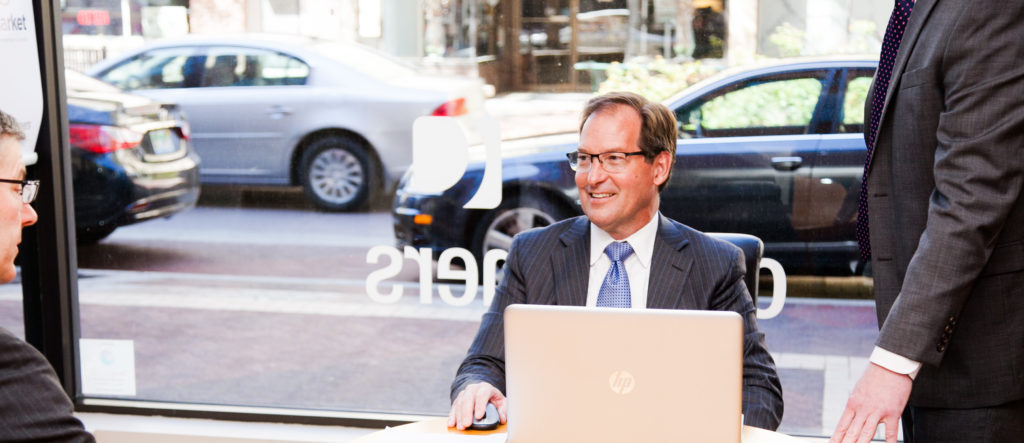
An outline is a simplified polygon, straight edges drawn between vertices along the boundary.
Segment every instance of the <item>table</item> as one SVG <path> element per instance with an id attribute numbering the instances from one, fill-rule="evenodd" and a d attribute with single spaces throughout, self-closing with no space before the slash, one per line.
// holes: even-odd
<path id="1" fill-rule="evenodd" d="M 447 427 L 447 417 L 441 417 L 407 424 L 393 428 L 388 432 L 406 432 L 416 434 L 455 434 L 484 435 L 507 432 L 505 425 L 500 425 L 496 430 L 488 431 L 458 431 Z M 803 440 L 780 433 L 743 425 L 741 436 L 743 443 L 799 443 Z M 352 443 L 372 443 L 385 440 L 380 434 L 385 431 L 379 431 L 357 439 Z"/>

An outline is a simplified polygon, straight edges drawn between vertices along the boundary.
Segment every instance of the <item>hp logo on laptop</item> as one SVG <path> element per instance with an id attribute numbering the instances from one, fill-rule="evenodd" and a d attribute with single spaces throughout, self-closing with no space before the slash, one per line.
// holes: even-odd
<path id="1" fill-rule="evenodd" d="M 632 374 L 624 370 L 621 370 L 615 371 L 610 375 L 609 382 L 611 390 L 617 394 L 625 395 L 633 391 L 635 387 L 635 380 Z"/>

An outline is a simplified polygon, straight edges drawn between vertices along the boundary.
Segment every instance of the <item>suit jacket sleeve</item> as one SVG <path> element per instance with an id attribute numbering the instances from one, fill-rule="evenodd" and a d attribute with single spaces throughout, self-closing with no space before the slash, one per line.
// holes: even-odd
<path id="1" fill-rule="evenodd" d="M 482 316 L 481 325 L 465 359 L 460 366 L 451 387 L 450 396 L 452 401 L 466 385 L 478 382 L 487 382 L 505 393 L 505 365 L 503 312 L 509 304 L 524 303 L 526 299 L 526 292 L 523 274 L 522 250 L 529 250 L 528 246 L 522 245 L 524 236 L 515 236 L 505 263 L 506 275 L 502 278 L 488 311 Z"/>
<path id="2" fill-rule="evenodd" d="M 901 93 L 916 87 L 934 88 L 941 98 L 940 109 L 931 110 L 932 122 L 896 115 L 894 122 L 929 131 L 935 128 L 934 135 L 917 134 L 920 138 L 933 137 L 936 143 L 933 170 L 935 188 L 930 197 L 925 228 L 907 270 L 900 294 L 882 327 L 877 343 L 880 347 L 924 363 L 937 366 L 942 361 L 943 347 L 936 344 L 947 325 L 954 323 L 998 243 L 1009 214 L 1019 202 L 1024 180 L 1024 52 L 1024 3 L 992 1 L 964 2 L 952 28 L 929 31 L 927 22 L 920 38 L 946 38 L 936 49 L 923 53 L 924 67 L 914 66 L 914 52 L 902 78 Z"/>
<path id="3" fill-rule="evenodd" d="M 0 327 L 0 441 L 49 441 L 72 442 L 95 442 L 93 438 L 73 415 L 73 405 L 62 389 L 52 368 L 42 355 L 28 344 Z"/>
<path id="4" fill-rule="evenodd" d="M 758 329 L 755 309 L 744 280 L 745 266 L 742 252 L 737 248 L 730 247 L 729 266 L 711 300 L 711 310 L 733 310 L 742 316 L 744 323 L 743 402 L 744 424 L 770 430 L 776 430 L 781 422 L 784 409 L 781 384 L 777 374 L 774 362 L 766 347 L 764 333 Z"/>

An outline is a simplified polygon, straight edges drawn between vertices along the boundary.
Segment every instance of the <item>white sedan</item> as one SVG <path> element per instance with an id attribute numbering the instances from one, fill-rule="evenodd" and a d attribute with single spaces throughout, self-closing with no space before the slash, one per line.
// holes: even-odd
<path id="1" fill-rule="evenodd" d="M 202 160 L 200 171 L 202 183 L 302 186 L 310 200 L 322 209 L 334 211 L 358 210 L 379 193 L 389 193 L 412 161 L 412 124 L 418 116 L 448 116 L 458 119 L 470 139 L 474 137 L 470 121 L 484 112 L 483 82 L 473 78 L 442 78 L 421 75 L 397 59 L 358 44 L 315 41 L 296 37 L 239 35 L 228 37 L 195 36 L 152 44 L 101 62 L 89 69 L 87 73 L 114 85 L 160 101 L 178 103 L 191 121 L 193 143 Z"/>

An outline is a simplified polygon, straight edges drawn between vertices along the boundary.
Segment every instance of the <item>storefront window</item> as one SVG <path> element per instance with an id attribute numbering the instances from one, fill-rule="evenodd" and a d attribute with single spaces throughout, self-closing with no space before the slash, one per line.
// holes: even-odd
<path id="1" fill-rule="evenodd" d="M 726 1 L 696 1 L 684 12 L 678 2 L 609 0 L 428 0 L 408 36 L 418 42 L 423 60 L 481 63 L 476 78 L 432 76 L 373 49 L 341 41 L 296 42 L 290 37 L 192 35 L 193 43 L 163 47 L 159 37 L 80 70 L 123 90 L 80 91 L 67 95 L 76 218 L 80 373 L 85 404 L 188 404 L 190 408 L 257 407 L 336 416 L 357 413 L 446 415 L 449 405 L 449 386 L 500 280 L 506 251 L 514 234 L 582 214 L 566 153 L 576 149 L 579 111 L 612 70 L 633 70 L 637 88 L 658 85 L 658 98 L 675 113 L 679 126 L 676 171 L 661 197 L 661 213 L 702 231 L 753 234 L 766 243 L 758 302 L 762 327 L 782 380 L 786 409 L 780 432 L 824 436 L 833 430 L 850 388 L 867 362 L 876 332 L 870 277 L 864 276 L 853 237 L 863 158 L 863 104 L 876 62 L 862 57 L 792 63 L 771 59 L 725 67 L 729 46 Z M 62 14 L 65 34 L 146 35 L 146 3 L 131 1 L 131 18 L 118 2 L 69 2 Z M 8 284 L 0 292 L 0 327 L 21 329 L 20 287 Z M 393 36 L 388 8 L 381 7 L 381 35 Z M 481 84 L 493 80 L 499 94 L 488 99 Z M 294 2 L 295 15 L 303 17 L 302 2 Z"/>

